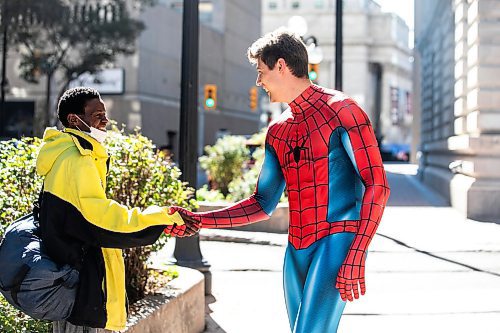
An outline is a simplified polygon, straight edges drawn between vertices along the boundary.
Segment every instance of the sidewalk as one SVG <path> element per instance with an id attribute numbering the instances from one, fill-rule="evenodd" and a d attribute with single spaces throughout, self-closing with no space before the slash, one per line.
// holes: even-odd
<path id="1" fill-rule="evenodd" d="M 382 223 L 372 244 L 370 258 L 367 266 L 368 292 L 364 300 L 354 303 L 347 307 L 339 332 L 359 332 L 363 331 L 386 332 L 500 332 L 500 225 L 490 224 L 467 220 L 454 209 L 444 206 L 444 202 L 409 175 L 400 175 L 408 170 L 408 166 L 389 165 L 387 169 L 392 190 L 391 198 Z"/>
<path id="2" fill-rule="evenodd" d="M 348 304 L 339 328 L 339 333 L 365 332 L 404 333 L 421 332 L 487 333 L 500 332 L 500 225 L 467 220 L 459 213 L 446 205 L 443 199 L 421 185 L 413 174 L 417 171 L 414 165 L 386 165 L 392 192 L 381 226 L 370 247 L 370 253 L 367 265 L 367 294 L 358 301 Z M 201 247 L 204 257 L 210 262 L 213 281 L 212 296 L 207 297 L 207 326 L 206 333 L 289 332 L 282 291 L 282 262 L 288 235 L 222 230 L 201 230 Z"/>

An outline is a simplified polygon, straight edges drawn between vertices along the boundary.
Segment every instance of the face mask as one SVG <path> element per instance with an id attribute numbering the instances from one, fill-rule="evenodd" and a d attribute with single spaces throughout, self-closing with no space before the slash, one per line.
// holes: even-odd
<path id="1" fill-rule="evenodd" d="M 90 131 L 89 134 L 90 136 L 100 143 L 104 142 L 107 136 L 107 132 L 105 131 L 100 130 L 94 127 L 92 127 L 85 123 L 82 119 L 75 115 L 78 119 L 88 127 Z M 82 130 L 77 127 L 79 130 L 83 132 Z"/>

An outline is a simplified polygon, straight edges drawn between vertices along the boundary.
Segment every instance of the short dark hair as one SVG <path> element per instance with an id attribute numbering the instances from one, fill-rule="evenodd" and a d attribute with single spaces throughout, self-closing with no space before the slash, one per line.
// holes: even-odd
<path id="1" fill-rule="evenodd" d="M 252 64 L 256 64 L 259 59 L 272 70 L 279 58 L 283 58 L 285 61 L 292 74 L 299 78 L 303 78 L 308 76 L 308 56 L 306 46 L 298 35 L 285 28 L 278 28 L 255 41 L 247 50 L 247 55 L 249 60 Z"/>
<path id="2" fill-rule="evenodd" d="M 66 127 L 69 125 L 67 119 L 68 114 L 75 114 L 80 115 L 84 113 L 84 107 L 88 101 L 96 98 L 100 98 L 100 94 L 96 89 L 88 87 L 75 87 L 77 88 L 72 88 L 65 91 L 59 100 L 57 112 L 58 112 L 58 117 L 61 123 Z"/>

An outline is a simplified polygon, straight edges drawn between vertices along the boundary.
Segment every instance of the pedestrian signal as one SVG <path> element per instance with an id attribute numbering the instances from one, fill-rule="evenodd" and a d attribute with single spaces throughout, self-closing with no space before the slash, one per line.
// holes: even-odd
<path id="1" fill-rule="evenodd" d="M 214 84 L 206 84 L 204 87 L 204 109 L 207 110 L 212 110 L 216 109 L 217 103 L 217 86 Z"/>
<path id="2" fill-rule="evenodd" d="M 314 82 L 317 82 L 319 73 L 319 64 L 309 64 L 309 79 Z"/>
<path id="3" fill-rule="evenodd" d="M 258 106 L 258 88 L 255 86 L 254 86 L 250 88 L 249 93 L 249 106 L 251 110 L 252 111 L 256 111 Z"/>

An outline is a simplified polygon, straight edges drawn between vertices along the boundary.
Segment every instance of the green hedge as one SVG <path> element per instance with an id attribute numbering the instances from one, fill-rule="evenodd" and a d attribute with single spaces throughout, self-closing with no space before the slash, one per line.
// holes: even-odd
<path id="1" fill-rule="evenodd" d="M 215 145 L 205 147 L 205 155 L 199 158 L 200 165 L 206 172 L 208 176 L 210 184 L 210 189 L 214 189 L 220 191 L 225 197 L 228 193 L 228 186 L 231 181 L 236 178 L 241 177 L 243 170 L 242 166 L 249 156 L 249 151 L 245 144 L 246 140 L 245 137 L 228 135 L 217 140 Z"/>
<path id="2" fill-rule="evenodd" d="M 30 212 L 32 208 L 32 204 L 36 201 L 42 184 L 42 178 L 36 175 L 35 169 L 36 157 L 42 140 L 38 138 L 24 138 L 20 140 L 0 141 L 0 236 L 2 236 L 10 222 Z M 27 332 L 51 332 L 52 328 L 49 323 L 32 319 L 14 308 L 0 295 L 0 332 L 10 333 Z"/>

